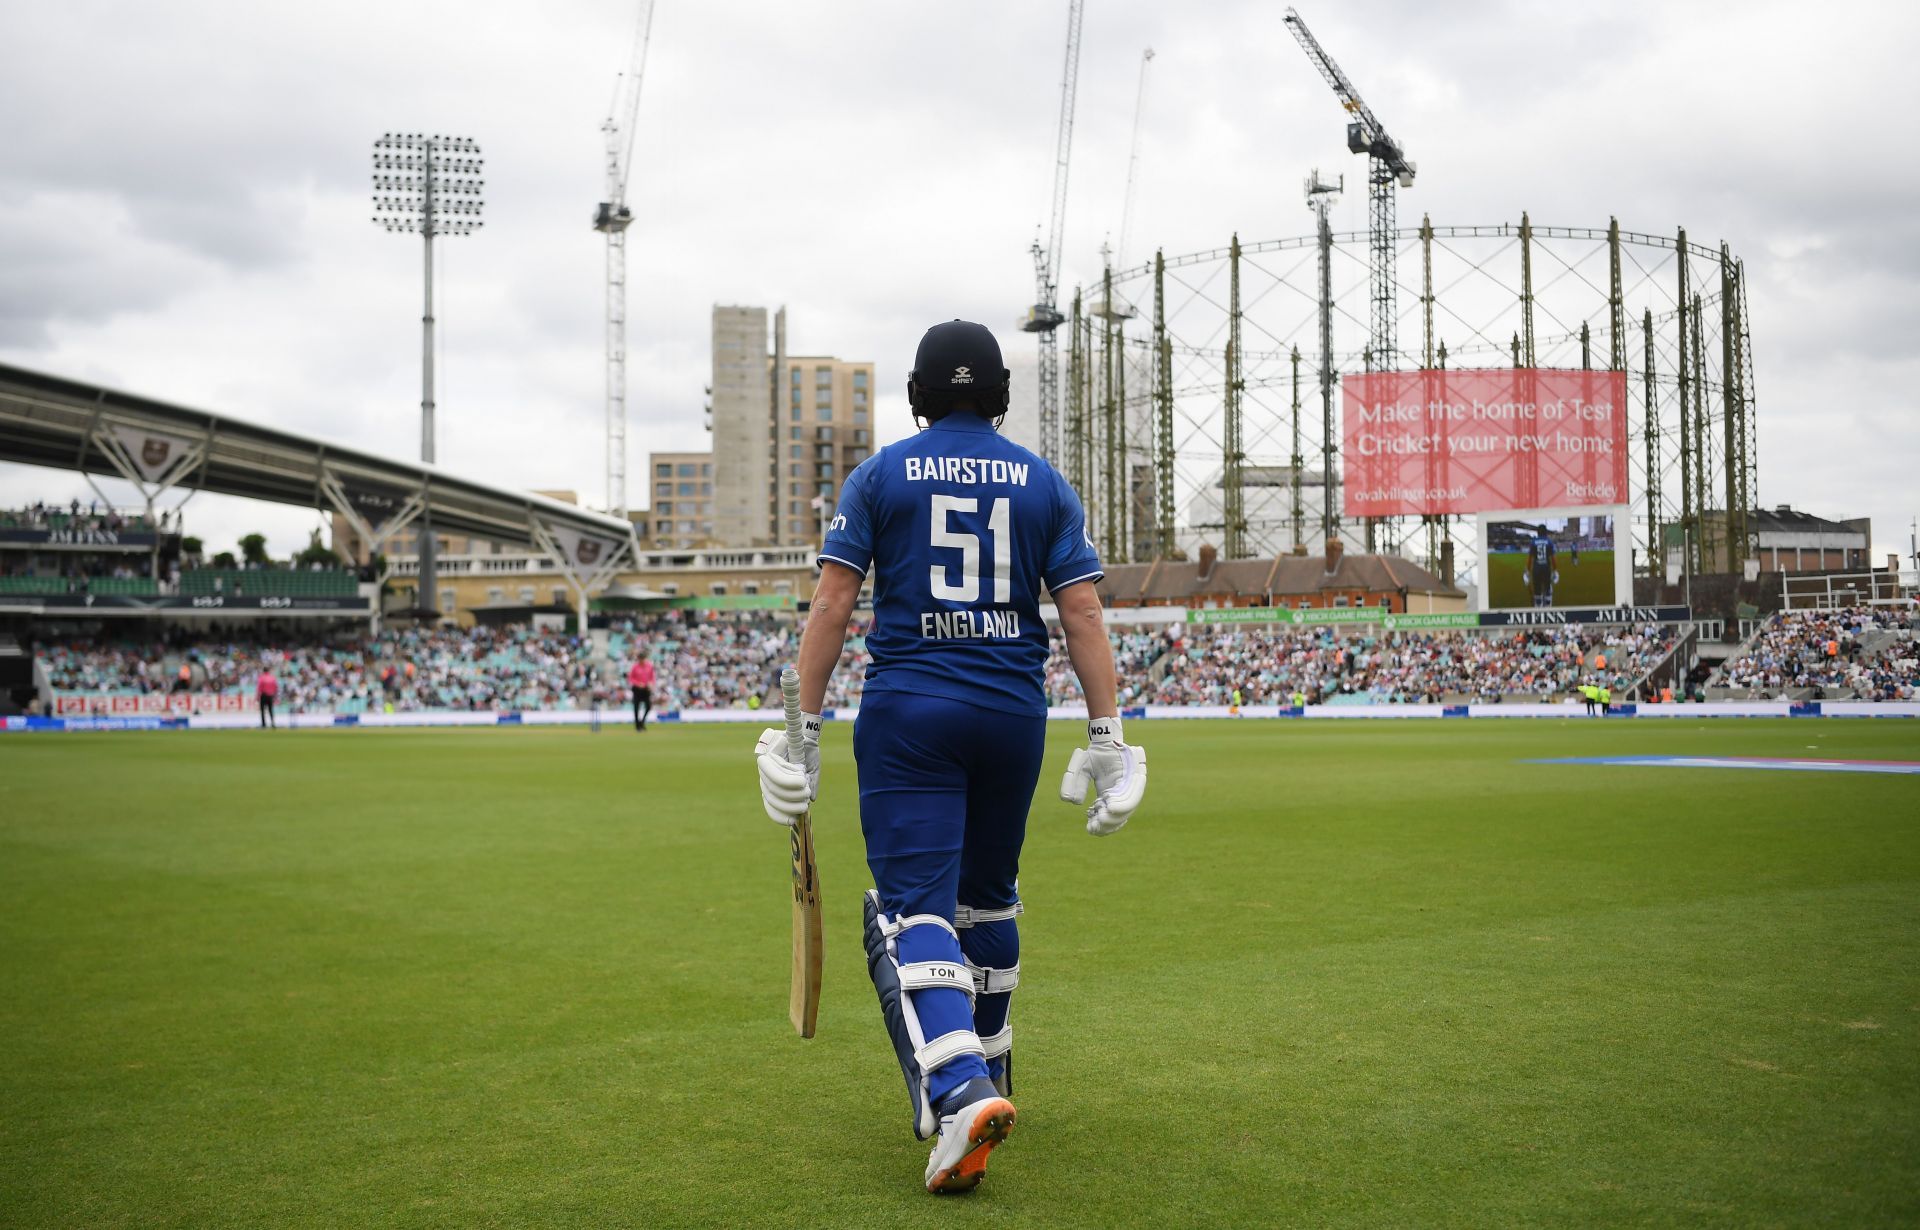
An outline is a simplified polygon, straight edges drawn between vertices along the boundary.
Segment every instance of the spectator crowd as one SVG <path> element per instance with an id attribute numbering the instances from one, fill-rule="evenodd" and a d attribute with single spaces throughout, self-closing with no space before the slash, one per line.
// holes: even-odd
<path id="1" fill-rule="evenodd" d="M 1113 633 L 1122 704 L 1212 705 L 1288 703 L 1297 695 L 1309 703 L 1492 703 L 1508 696 L 1543 701 L 1569 697 L 1581 683 L 1601 683 L 1622 695 L 1673 648 L 1674 635 L 1664 626 L 1601 628 L 1564 627 L 1518 631 L 1385 631 L 1380 629 L 1204 627 L 1177 625 L 1155 633 Z M 1057 630 L 1047 679 L 1050 704 L 1072 703 L 1079 693 Z"/>
<path id="2" fill-rule="evenodd" d="M 157 527 L 140 511 L 126 511 L 102 506 L 97 500 L 87 505 L 75 499 L 65 506 L 40 501 L 15 509 L 0 509 L 0 529 L 58 530 L 82 532 L 111 531 L 152 531 Z M 167 509 L 159 517 L 159 530 L 166 532 L 174 513 Z"/>
<path id="3" fill-rule="evenodd" d="M 177 641 L 87 640 L 43 644 L 37 650 L 55 690 L 88 693 L 186 691 L 252 695 L 259 672 L 270 668 L 279 681 L 281 707 L 288 712 L 449 709 L 564 709 L 626 704 L 626 668 L 642 654 L 655 664 L 654 705 L 664 711 L 744 707 L 777 703 L 779 669 L 796 658 L 801 622 L 770 613 L 669 612 L 616 622 L 603 641 L 521 625 L 316 634 L 234 632 Z M 1515 631 L 1387 631 L 1376 629 L 1200 627 L 1178 625 L 1156 630 L 1112 629 L 1122 704 L 1274 704 L 1303 693 L 1309 703 L 1387 703 L 1566 698 L 1581 683 L 1602 682 L 1622 695 L 1673 647 L 1673 634 L 1666 627 L 1562 628 Z M 865 624 L 851 626 L 826 702 L 833 709 L 858 705 L 867 661 Z M 1044 682 L 1049 704 L 1073 704 L 1081 695 L 1056 628 Z"/>
<path id="4" fill-rule="evenodd" d="M 180 691 L 252 696 L 260 672 L 270 669 L 278 681 L 280 707 L 286 712 L 452 709 L 465 710 L 571 709 L 626 703 L 626 666 L 643 652 L 655 662 L 654 704 L 664 710 L 742 707 L 767 703 L 777 690 L 779 669 L 796 656 L 800 624 L 767 616 L 708 617 L 679 611 L 615 625 L 602 655 L 587 638 L 520 625 L 298 635 L 237 632 L 172 639 L 87 639 L 41 643 L 36 650 L 54 691 L 100 694 Z M 826 702 L 836 708 L 858 704 L 866 663 L 864 625 L 853 626 Z"/>
<path id="5" fill-rule="evenodd" d="M 655 706 L 667 710 L 747 707 L 768 701 L 777 690 L 780 668 L 796 660 L 803 623 L 766 614 L 736 613 L 726 618 L 704 618 L 697 612 L 672 611 L 615 626 L 608 650 L 615 660 L 631 660 L 634 645 L 645 645 L 656 667 Z M 824 703 L 833 709 L 858 705 L 868 661 L 865 645 L 866 623 L 852 623 Z"/>
<path id="6" fill-rule="evenodd" d="M 1748 645 L 1722 669 L 1722 685 L 1763 697 L 1780 697 L 1796 691 L 1812 699 L 1912 700 L 1920 696 L 1920 615 L 1912 609 L 1854 607 L 1831 611 L 1786 611 L 1772 616 Z"/>
<path id="7" fill-rule="evenodd" d="M 41 646 L 37 651 L 55 691 L 148 693 L 177 691 L 251 695 L 260 672 L 270 669 L 279 682 L 279 705 L 288 712 L 448 709 L 563 709 L 589 704 L 608 693 L 615 673 L 592 661 L 587 648 L 577 637 L 514 626 L 431 630 L 405 629 L 380 634 L 301 638 L 282 635 L 263 639 L 241 632 L 183 642 L 77 642 Z"/>

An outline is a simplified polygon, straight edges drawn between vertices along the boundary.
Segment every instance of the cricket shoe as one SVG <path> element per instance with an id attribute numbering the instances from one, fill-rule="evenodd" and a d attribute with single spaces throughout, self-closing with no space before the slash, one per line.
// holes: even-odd
<path id="1" fill-rule="evenodd" d="M 940 1114 L 938 1133 L 926 1170 L 926 1189 L 932 1193 L 953 1193 L 970 1191 L 983 1179 L 990 1152 L 1009 1137 L 1016 1118 L 1016 1108 L 986 1079 L 975 1079 L 943 1100 L 943 1106 L 953 1108 Z"/>

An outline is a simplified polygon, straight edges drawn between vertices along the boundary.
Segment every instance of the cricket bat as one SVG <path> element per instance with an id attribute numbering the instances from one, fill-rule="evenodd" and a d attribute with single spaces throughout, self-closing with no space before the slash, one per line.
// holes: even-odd
<path id="1" fill-rule="evenodd" d="M 789 1014 L 791 1024 L 803 1039 L 814 1036 L 821 993 L 823 965 L 823 922 L 809 808 L 796 821 L 790 831 L 790 845 L 793 902 L 792 923 L 792 965 Z M 801 761 L 802 733 L 798 673 L 793 667 L 784 669 L 781 680 L 790 761 L 797 764 Z"/>

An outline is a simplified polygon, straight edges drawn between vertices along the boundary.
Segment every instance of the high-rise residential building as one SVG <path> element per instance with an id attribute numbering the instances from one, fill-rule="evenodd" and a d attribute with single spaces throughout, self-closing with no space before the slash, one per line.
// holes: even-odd
<path id="1" fill-rule="evenodd" d="M 773 462 L 771 370 L 767 352 L 767 311 L 762 307 L 716 306 L 712 314 L 712 375 L 710 399 L 713 466 L 713 534 L 721 542 L 739 547 L 773 541 L 768 475 Z"/>
<path id="2" fill-rule="evenodd" d="M 874 363 L 787 354 L 785 310 L 775 312 L 770 349 L 765 308 L 717 306 L 714 310 L 712 415 L 714 484 L 713 537 L 731 546 L 817 544 L 847 475 L 873 451 Z"/>
<path id="3" fill-rule="evenodd" d="M 648 478 L 650 497 L 646 536 L 652 546 L 686 548 L 704 545 L 715 540 L 714 521 L 715 462 L 713 452 L 655 452 L 649 454 Z"/>

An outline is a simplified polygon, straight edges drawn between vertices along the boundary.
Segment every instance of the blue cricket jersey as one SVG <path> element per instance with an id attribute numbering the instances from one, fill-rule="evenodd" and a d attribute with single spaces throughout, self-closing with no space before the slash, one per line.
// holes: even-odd
<path id="1" fill-rule="evenodd" d="M 1076 494 L 1048 462 L 1002 436 L 983 418 L 959 411 L 914 436 L 885 447 L 861 464 L 847 479 L 818 558 L 873 574 L 875 621 L 869 636 L 866 691 L 926 694 L 1028 715 L 1045 713 L 1044 669 L 1050 641 L 1039 611 L 1041 586 L 1051 592 L 1104 576 Z"/>

